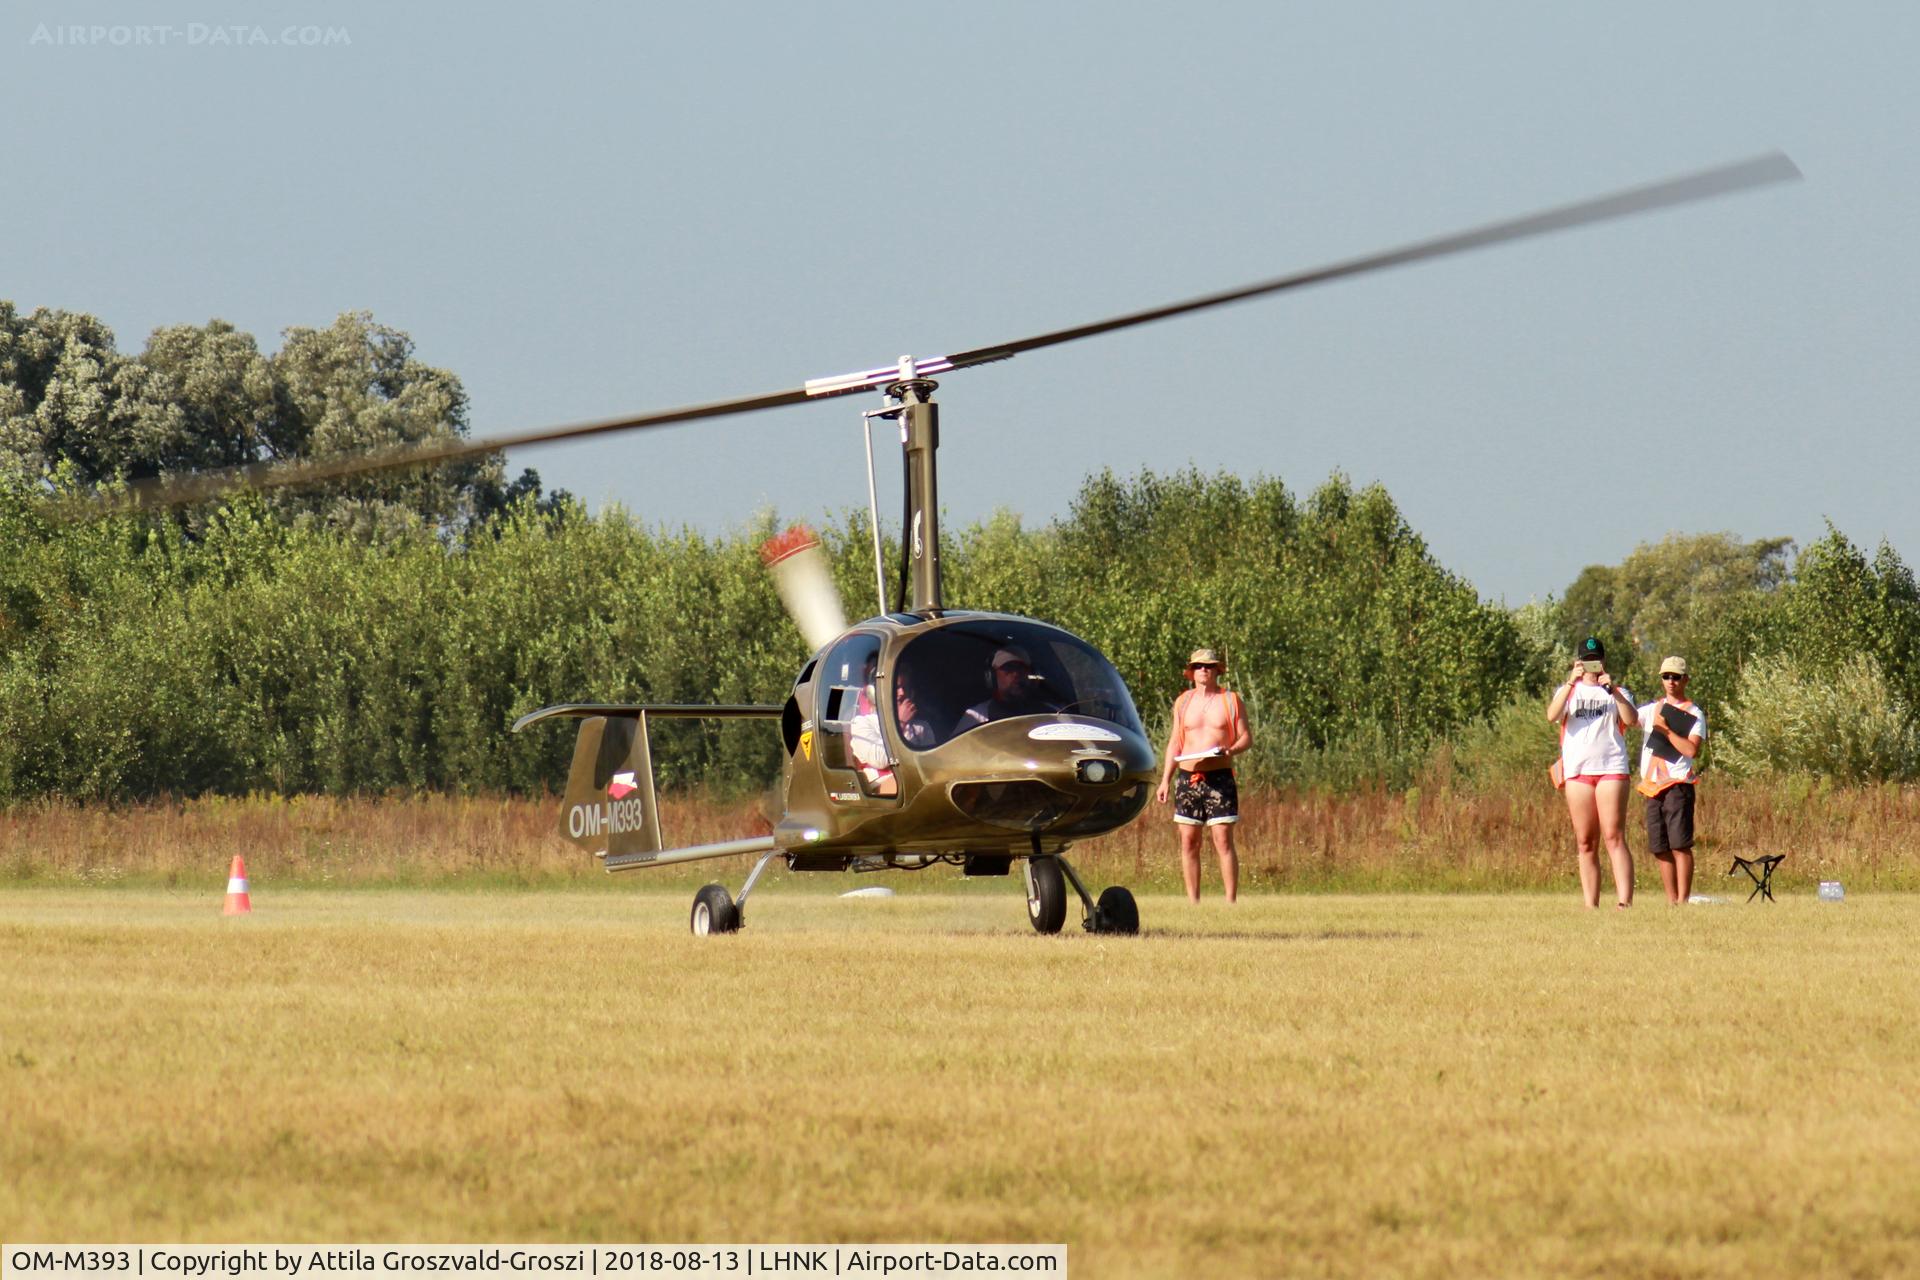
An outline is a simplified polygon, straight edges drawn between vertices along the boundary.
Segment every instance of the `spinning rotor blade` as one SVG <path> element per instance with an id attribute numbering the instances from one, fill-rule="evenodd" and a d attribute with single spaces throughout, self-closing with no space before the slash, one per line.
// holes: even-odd
<path id="1" fill-rule="evenodd" d="M 806 526 L 796 524 L 762 544 L 761 556 L 775 580 L 776 587 L 785 606 L 810 650 L 820 650 L 848 627 L 844 610 L 817 536 Z"/>
<path id="2" fill-rule="evenodd" d="M 67 512 L 77 518 L 200 501 L 236 491 L 286 487 L 379 471 L 442 463 L 519 446 L 747 413 L 889 386 L 1084 338 L 1289 290 L 1795 179 L 1801 172 L 1786 155 L 1774 152 L 1753 159 L 1599 197 L 1291 275 L 1018 340 L 927 359 L 904 358 L 896 365 L 808 381 L 800 388 L 685 407 L 638 416 L 598 420 L 472 440 L 450 440 L 293 462 L 264 462 L 231 469 L 135 482 L 122 496 L 68 503 Z"/>
<path id="3" fill-rule="evenodd" d="M 82 517 L 180 505 L 222 496 L 230 492 L 266 490 L 388 470 L 444 463 L 508 448 L 600 434 L 641 429 L 803 403 L 811 397 L 803 388 L 684 407 L 637 416 L 590 421 L 474 440 L 452 439 L 288 462 L 263 462 L 220 470 L 139 481 L 129 485 L 124 495 L 73 504 L 72 515 Z"/>
<path id="4" fill-rule="evenodd" d="M 944 357 L 944 366 L 954 369 L 1003 359 L 1025 352 L 1283 291 L 1753 188 L 1802 176 L 1796 165 L 1784 154 L 1774 152 L 1753 159 L 1611 194 L 1275 279 L 994 346 L 978 348 Z"/>

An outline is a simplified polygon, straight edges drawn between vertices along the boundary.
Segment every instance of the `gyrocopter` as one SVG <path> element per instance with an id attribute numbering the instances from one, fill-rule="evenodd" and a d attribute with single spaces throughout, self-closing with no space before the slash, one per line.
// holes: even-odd
<path id="1" fill-rule="evenodd" d="M 435 464 L 509 448 L 757 412 L 829 397 L 878 392 L 883 404 L 866 416 L 898 424 L 905 476 L 902 582 L 893 608 L 874 617 L 848 625 L 811 537 L 798 530 L 764 549 L 785 601 L 811 652 L 781 704 L 712 706 L 573 703 L 536 710 L 513 725 L 520 732 L 560 718 L 579 722 L 562 807 L 560 833 L 612 872 L 748 854 L 757 858 L 736 897 L 716 883 L 699 890 L 690 915 L 694 934 L 725 934 L 742 927 L 745 901 L 764 869 L 778 857 L 791 872 L 913 870 L 947 862 L 970 876 L 1007 876 L 1020 865 L 1032 928 L 1057 934 L 1067 917 L 1069 886 L 1082 907 L 1083 927 L 1097 933 L 1132 934 L 1140 929 L 1136 901 L 1124 886 L 1091 895 L 1064 856 L 1071 844 L 1123 827 L 1146 805 L 1157 762 L 1130 694 L 1113 665 L 1090 644 L 1043 620 L 947 607 L 942 590 L 936 464 L 940 438 L 936 377 L 1055 345 L 1268 295 L 1795 178 L 1799 171 L 1785 155 L 1772 154 L 1181 302 L 934 358 L 912 359 L 765 394 L 473 440 L 464 439 L 144 481 L 86 508 L 91 513 L 191 503 L 234 491 L 310 483 L 373 471 Z M 784 748 L 779 815 L 769 835 L 690 847 L 666 848 L 656 802 L 649 731 L 656 720 L 675 717 L 766 718 Z"/>

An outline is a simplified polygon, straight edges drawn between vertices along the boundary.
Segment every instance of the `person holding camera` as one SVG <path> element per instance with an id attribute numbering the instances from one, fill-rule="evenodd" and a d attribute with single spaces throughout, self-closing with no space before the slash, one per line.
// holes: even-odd
<path id="1" fill-rule="evenodd" d="M 1614 683 L 1605 669 L 1605 647 L 1596 636 L 1584 639 L 1567 681 L 1556 688 L 1547 708 L 1547 720 L 1561 727 L 1561 766 L 1566 801 L 1576 839 L 1580 880 L 1586 906 L 1596 908 L 1599 902 L 1598 845 L 1607 845 L 1619 909 L 1629 908 L 1633 898 L 1633 870 L 1624 830 L 1625 805 L 1630 769 L 1624 731 L 1639 724 L 1639 710 L 1628 691 Z"/>

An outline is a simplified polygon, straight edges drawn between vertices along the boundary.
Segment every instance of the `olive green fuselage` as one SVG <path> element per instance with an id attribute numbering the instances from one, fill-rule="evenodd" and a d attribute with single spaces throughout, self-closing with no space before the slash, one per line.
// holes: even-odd
<path id="1" fill-rule="evenodd" d="M 936 614 L 893 614 L 856 624 L 809 661 L 783 709 L 783 815 L 773 834 L 781 850 L 827 863 L 836 855 L 919 854 L 1023 855 L 1059 852 L 1071 842 L 1123 827 L 1144 807 L 1154 778 L 1155 758 L 1119 676 L 1098 652 L 1059 628 L 1009 615 L 949 611 Z M 995 656 L 1015 665 L 1026 658 L 1031 696 L 1002 697 L 1008 681 L 996 683 Z"/>

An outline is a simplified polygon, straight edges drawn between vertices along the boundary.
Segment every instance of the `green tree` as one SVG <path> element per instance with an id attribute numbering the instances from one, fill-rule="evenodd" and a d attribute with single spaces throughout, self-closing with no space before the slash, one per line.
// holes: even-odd
<path id="1" fill-rule="evenodd" d="M 121 472 L 125 450 L 114 414 L 117 380 L 125 360 L 116 351 L 112 331 L 92 316 L 42 308 L 23 318 L 9 302 L 0 302 L 0 470 L 19 478 L 42 476 L 64 462 L 80 483 L 97 483 Z"/>
<path id="2" fill-rule="evenodd" d="M 203 327 L 180 325 L 155 329 L 142 356 L 122 363 L 115 385 L 115 439 L 123 451 L 116 467 L 130 479 L 170 472 L 206 470 L 295 455 L 299 449 L 289 432 L 271 361 L 261 354 L 253 338 L 216 319 Z"/>
<path id="3" fill-rule="evenodd" d="M 1849 784 L 1911 780 L 1920 770 L 1920 730 L 1911 705 L 1887 679 L 1879 661 L 1858 651 L 1828 667 L 1782 654 L 1755 659 L 1742 673 L 1729 718 L 1738 727 L 1718 754 L 1721 762 L 1734 774 L 1806 774 Z"/>
<path id="4" fill-rule="evenodd" d="M 1198 643 L 1226 648 L 1234 682 L 1276 746 L 1291 739 L 1299 752 L 1350 751 L 1363 742 L 1369 769 L 1405 769 L 1428 741 L 1498 707 L 1529 679 L 1526 649 L 1509 614 L 1482 603 L 1472 588 L 1437 565 L 1383 488 L 1356 489 L 1336 475 L 1299 505 L 1278 481 L 1188 472 L 1167 475 L 1144 472 L 1129 482 L 1107 472 L 1088 478 L 1068 518 L 1056 525 L 1022 573 L 1002 572 L 1003 579 L 1033 583 L 1019 594 L 1038 616 L 1062 623 L 1101 647 L 1125 675 L 1151 724 L 1162 718 L 1181 686 L 1183 658 Z M 966 547 L 1005 543 L 1006 531 Z M 1004 547 L 997 559 L 1016 562 Z"/>
<path id="5" fill-rule="evenodd" d="M 347 313 L 326 329 L 290 328 L 279 353 L 263 356 L 253 338 L 223 321 L 158 328 L 137 358 L 118 353 L 111 331 L 90 315 L 41 309 L 23 318 L 11 304 L 0 302 L 0 471 L 22 482 L 49 483 L 57 471 L 79 487 L 265 461 L 323 457 L 399 445 L 466 437 L 466 396 L 456 376 L 415 359 L 411 339 L 362 313 Z M 364 537 L 425 530 L 446 534 L 467 532 L 501 516 L 523 496 L 540 497 L 539 476 L 528 470 L 507 484 L 499 455 L 487 454 L 435 467 L 365 476 L 271 495 L 267 508 L 284 520 L 314 521 Z M 205 507 L 185 520 L 196 531 L 207 516 Z"/>
<path id="6" fill-rule="evenodd" d="M 1793 545 L 1789 538 L 1742 541 L 1730 533 L 1675 534 L 1654 543 L 1642 543 L 1617 566 L 1587 566 L 1568 588 L 1560 605 L 1561 636 L 1569 653 L 1584 635 L 1599 635 L 1609 646 L 1610 668 L 1637 689 L 1652 689 L 1659 659 L 1674 652 L 1685 655 L 1701 669 L 1692 692 L 1703 697 L 1731 688 L 1731 668 L 1720 670 L 1702 660 L 1731 611 L 1744 613 L 1756 598 L 1774 594 L 1788 579 L 1787 560 Z"/>
<path id="7" fill-rule="evenodd" d="M 1848 667 L 1856 660 L 1865 661 L 1903 707 L 1920 707 L 1920 595 L 1911 572 L 1891 546 L 1883 543 L 1871 558 L 1829 523 L 1825 534 L 1799 554 L 1789 579 L 1776 590 L 1737 599 L 1724 610 L 1700 647 L 1702 671 L 1722 711 L 1714 730 L 1734 747 L 1748 730 L 1743 720 L 1766 706 L 1765 689 L 1785 690 L 1809 707 L 1825 704 L 1840 690 L 1872 690 L 1871 681 Z M 1770 734 L 1769 742 L 1787 742 L 1773 714 L 1764 725 L 1756 722 L 1751 732 Z M 1810 712 L 1801 721 L 1812 724 L 1819 718 Z"/>
<path id="8" fill-rule="evenodd" d="M 1833 671 L 1854 655 L 1863 653 L 1876 660 L 1895 687 L 1911 702 L 1920 690 L 1920 593 L 1912 573 L 1889 544 L 1883 542 L 1871 559 L 1829 523 L 1826 535 L 1806 549 L 1796 565 L 1795 582 L 1783 601 L 1784 626 L 1778 630 L 1778 643 L 1816 671 Z"/>
<path id="9" fill-rule="evenodd" d="M 327 329 L 292 328 L 271 362 L 283 419 L 278 434 L 288 456 L 323 458 L 400 445 L 457 439 L 467 436 L 467 399 L 458 378 L 415 359 L 411 339 L 361 313 L 344 313 Z M 475 493 L 499 494 L 503 487 L 501 458 L 492 453 L 437 467 L 365 475 L 298 490 L 274 491 L 275 508 L 363 536 L 390 535 L 421 524 L 442 530 L 465 527 L 485 504 Z"/>

